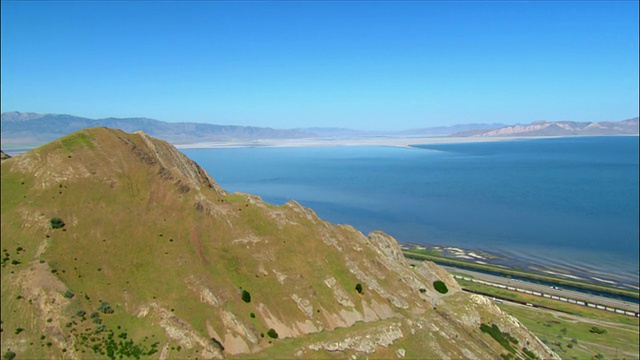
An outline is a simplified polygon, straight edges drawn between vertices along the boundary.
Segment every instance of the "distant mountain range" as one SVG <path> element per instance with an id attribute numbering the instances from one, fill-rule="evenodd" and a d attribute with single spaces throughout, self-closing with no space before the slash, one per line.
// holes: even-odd
<path id="1" fill-rule="evenodd" d="M 616 122 L 583 122 L 565 121 L 553 122 L 539 121 L 526 125 L 517 125 L 505 126 L 489 130 L 483 129 L 459 132 L 451 134 L 452 137 L 508 137 L 515 136 L 519 137 L 528 136 L 532 137 L 537 136 L 558 136 L 587 135 L 595 136 L 612 135 L 639 134 L 639 117 L 630 119 Z"/>
<path id="2" fill-rule="evenodd" d="M 399 131 L 364 131 L 345 128 L 325 127 L 316 127 L 289 129 L 278 129 L 259 127 L 209 124 L 188 122 L 172 123 L 146 118 L 115 118 L 95 119 L 59 114 L 45 114 L 14 112 L 6 112 L 1 114 L 1 139 L 3 149 L 12 148 L 32 148 L 82 129 L 92 127 L 101 127 L 117 128 L 129 132 L 142 131 L 150 135 L 177 145 L 210 142 L 218 142 L 249 143 L 260 140 L 318 139 L 392 137 L 424 137 L 439 136 L 462 137 L 503 137 L 597 135 L 609 135 L 638 134 L 638 117 L 618 122 L 576 122 L 570 121 L 552 122 L 540 121 L 525 125 L 510 125 L 497 123 L 487 124 L 465 124 L 414 129 Z"/>
<path id="3" fill-rule="evenodd" d="M 85 128 L 94 127 L 101 127 L 117 128 L 127 132 L 142 131 L 152 136 L 177 144 L 204 142 L 249 140 L 262 139 L 289 139 L 313 137 L 313 134 L 295 130 L 284 130 L 260 127 L 255 127 L 205 124 L 201 123 L 171 123 L 145 118 L 116 118 L 92 119 L 68 115 L 13 112 L 6 112 L 1 114 L 1 135 L 3 147 L 22 144 L 29 145 L 40 145 Z"/>

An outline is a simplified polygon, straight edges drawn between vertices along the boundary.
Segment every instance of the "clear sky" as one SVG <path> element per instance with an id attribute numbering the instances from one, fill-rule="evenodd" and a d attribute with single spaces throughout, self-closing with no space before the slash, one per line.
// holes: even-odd
<path id="1" fill-rule="evenodd" d="M 408 1 L 404 2 L 336 1 L 228 2 L 198 1 L 2 1 L 1 62 L 2 111 L 61 113 L 93 118 L 114 117 L 147 117 L 171 122 L 186 121 L 288 128 L 318 126 L 345 127 L 368 130 L 397 130 L 463 123 L 489 122 L 524 123 L 538 120 L 615 121 L 638 116 L 638 1 L 483 1 Z"/>

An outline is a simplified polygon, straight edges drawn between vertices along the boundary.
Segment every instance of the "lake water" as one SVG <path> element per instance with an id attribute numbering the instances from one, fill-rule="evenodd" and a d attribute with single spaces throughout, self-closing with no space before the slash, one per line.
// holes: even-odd
<path id="1" fill-rule="evenodd" d="M 454 144 L 418 145 L 411 147 L 349 147 L 182 149 L 184 153 L 207 170 L 222 187 L 231 192 L 240 191 L 259 195 L 268 203 L 281 204 L 291 198 L 315 210 L 320 217 L 331 222 L 351 224 L 365 233 L 378 229 L 389 233 L 402 243 L 435 244 L 480 250 L 499 255 L 501 263 L 525 269 L 553 271 L 638 286 L 638 238 L 639 234 L 638 173 L 638 136 L 618 137 L 580 137 Z"/>

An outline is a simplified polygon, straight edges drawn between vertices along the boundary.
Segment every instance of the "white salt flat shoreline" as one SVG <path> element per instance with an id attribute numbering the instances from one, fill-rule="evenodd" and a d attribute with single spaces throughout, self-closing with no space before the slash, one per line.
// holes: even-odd
<path id="1" fill-rule="evenodd" d="M 505 141 L 523 139 L 534 139 L 543 137 L 438 137 L 381 137 L 343 138 L 313 138 L 303 139 L 263 140 L 245 141 L 241 140 L 237 141 L 205 142 L 186 144 L 175 144 L 174 147 L 182 149 L 213 148 L 231 148 L 254 147 L 319 147 L 342 146 L 378 146 L 409 147 L 412 145 L 435 144 L 462 143 L 488 142 Z"/>
<path id="2" fill-rule="evenodd" d="M 501 137 L 474 137 L 420 136 L 413 137 L 407 136 L 366 136 L 350 138 L 346 137 L 342 138 L 329 138 L 282 139 L 244 140 L 232 141 L 204 142 L 184 144 L 173 144 L 176 148 L 185 149 L 210 148 L 235 148 L 258 147 L 320 147 L 343 146 L 376 146 L 409 147 L 413 145 L 446 144 L 490 142 L 521 140 L 576 137 L 588 137 L 580 135 L 568 135 L 566 136 L 523 136 Z M 614 135 L 612 136 L 639 136 L 638 135 Z"/>

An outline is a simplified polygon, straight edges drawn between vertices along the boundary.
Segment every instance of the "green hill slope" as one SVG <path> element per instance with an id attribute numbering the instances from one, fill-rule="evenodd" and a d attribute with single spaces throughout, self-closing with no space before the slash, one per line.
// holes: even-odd
<path id="1" fill-rule="evenodd" d="M 494 358 L 501 356 L 552 358 L 557 356 L 514 319 L 505 314 L 483 297 L 465 294 L 445 271 L 428 261 L 414 268 L 405 260 L 395 239 L 378 231 L 365 236 L 351 226 L 337 226 L 320 220 L 314 212 L 292 201 L 282 206 L 271 206 L 255 196 L 224 191 L 202 169 L 170 145 L 141 133 L 131 134 L 104 128 L 89 128 L 2 162 L 2 354 L 17 354 L 16 358 L 206 358 L 340 358 L 365 355 L 371 358 L 459 358 L 463 357 Z M 499 335 L 482 332 L 481 325 L 498 325 Z M 436 290 L 439 280 L 446 284 L 444 294 Z"/>

